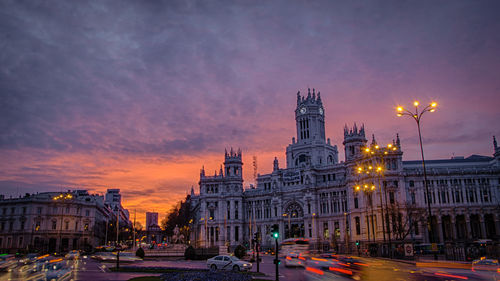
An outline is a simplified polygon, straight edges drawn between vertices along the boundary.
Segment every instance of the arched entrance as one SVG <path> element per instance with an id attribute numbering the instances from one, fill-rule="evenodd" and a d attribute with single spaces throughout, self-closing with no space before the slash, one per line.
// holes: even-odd
<path id="1" fill-rule="evenodd" d="M 288 205 L 285 209 L 284 220 L 285 238 L 293 238 L 304 237 L 305 232 L 304 229 L 303 210 L 301 206 L 297 202 L 293 202 Z"/>

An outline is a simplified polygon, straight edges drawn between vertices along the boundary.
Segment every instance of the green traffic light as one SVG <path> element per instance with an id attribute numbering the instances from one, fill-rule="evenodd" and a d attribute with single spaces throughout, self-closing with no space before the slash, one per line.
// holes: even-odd
<path id="1" fill-rule="evenodd" d="M 273 237 L 277 239 L 279 236 L 279 234 L 277 233 L 273 233 Z"/>

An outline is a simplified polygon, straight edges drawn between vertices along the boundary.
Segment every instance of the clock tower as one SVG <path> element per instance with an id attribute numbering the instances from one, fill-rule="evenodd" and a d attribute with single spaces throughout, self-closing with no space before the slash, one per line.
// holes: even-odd
<path id="1" fill-rule="evenodd" d="M 315 88 L 311 91 L 309 88 L 307 96 L 301 96 L 299 91 L 297 94 L 297 106 L 295 110 L 296 129 L 297 137 L 292 139 L 292 143 L 287 148 L 287 168 L 307 166 L 320 166 L 333 164 L 338 162 L 338 154 L 336 146 L 331 146 L 329 140 L 325 141 L 325 112 L 319 91 L 316 97 Z"/>

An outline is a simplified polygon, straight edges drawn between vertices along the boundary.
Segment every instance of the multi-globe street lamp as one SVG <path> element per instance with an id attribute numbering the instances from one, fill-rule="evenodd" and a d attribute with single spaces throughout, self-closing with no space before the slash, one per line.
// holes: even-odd
<path id="1" fill-rule="evenodd" d="M 389 210 L 386 190 L 381 183 L 381 179 L 384 175 L 386 165 L 384 159 L 387 156 L 395 152 L 398 152 L 398 144 L 389 144 L 385 147 L 381 147 L 374 142 L 370 147 L 366 147 L 362 149 L 363 155 L 364 153 L 362 160 L 368 163 L 357 166 L 357 172 L 361 177 L 361 175 L 372 178 L 377 178 L 377 182 L 379 195 L 382 223 L 383 243 L 385 246 L 386 240 L 386 235 L 387 233 L 389 250 L 392 258 L 391 243 L 391 234 L 388 214 Z M 374 192 L 377 189 L 373 181 L 368 185 L 362 185 L 364 191 Z M 354 190 L 358 191 L 361 190 L 361 185 L 357 185 Z M 384 205 L 382 195 L 384 192 L 385 204 L 385 215 L 384 212 Z M 372 226 L 374 226 L 373 221 L 372 222 Z"/>
<path id="2" fill-rule="evenodd" d="M 425 191 L 426 191 L 428 212 L 428 226 L 429 240 L 432 246 L 434 253 L 434 258 L 437 259 L 436 247 L 434 240 L 434 227 L 431 220 L 432 218 L 431 207 L 430 202 L 431 198 L 428 187 L 427 177 L 423 147 L 422 143 L 421 128 L 421 119 L 424 113 L 429 112 L 434 112 L 437 107 L 437 102 L 432 102 L 425 107 L 421 110 L 419 110 L 420 101 L 414 101 L 413 105 L 415 108 L 414 112 L 408 110 L 401 106 L 397 106 L 396 110 L 399 117 L 404 116 L 408 116 L 412 118 L 416 121 L 418 130 L 420 148 L 421 152 L 423 170 Z"/>

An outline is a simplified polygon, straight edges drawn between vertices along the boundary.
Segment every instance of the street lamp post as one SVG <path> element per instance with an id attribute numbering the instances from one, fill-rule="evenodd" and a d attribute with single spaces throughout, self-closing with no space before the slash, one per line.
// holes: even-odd
<path id="1" fill-rule="evenodd" d="M 428 226 L 429 240 L 435 249 L 434 242 L 434 227 L 432 223 L 432 214 L 430 202 L 431 198 L 428 187 L 426 168 L 425 164 L 420 125 L 421 119 L 424 113 L 429 112 L 434 112 L 437 107 L 437 102 L 432 102 L 423 109 L 424 110 L 419 111 L 418 107 L 420 102 L 414 101 L 415 112 L 412 112 L 400 106 L 397 107 L 397 116 L 408 116 L 414 119 L 417 125 L 419 137 L 419 141 L 421 153 L 423 170 L 425 191 L 426 191 L 428 212 L 429 213 L 428 220 Z M 434 250 L 434 259 L 437 260 L 437 254 Z"/>

